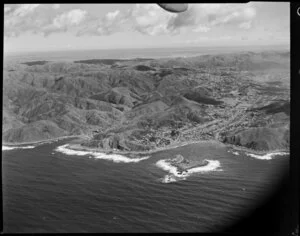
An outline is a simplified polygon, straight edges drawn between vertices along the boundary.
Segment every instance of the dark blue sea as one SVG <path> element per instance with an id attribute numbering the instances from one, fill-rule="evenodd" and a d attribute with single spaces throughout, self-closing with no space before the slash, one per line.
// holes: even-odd
<path id="1" fill-rule="evenodd" d="M 278 155 L 271 158 L 261 159 L 250 156 L 240 152 L 234 154 L 230 148 L 213 144 L 193 144 L 159 152 L 151 155 L 137 162 L 117 162 L 113 159 L 98 158 L 88 155 L 69 155 L 56 150 L 70 140 L 64 140 L 56 142 L 39 145 L 33 148 L 2 150 L 3 195 L 3 220 L 5 233 L 31 233 L 126 232 L 215 232 L 234 222 L 254 209 L 269 196 L 276 187 L 283 174 L 289 167 L 289 155 Z M 218 164 L 210 169 L 206 167 L 183 178 L 177 178 L 173 181 L 165 182 L 164 178 L 169 174 L 167 170 L 159 167 L 156 162 L 173 157 L 179 153 L 185 157 L 205 159 Z"/>

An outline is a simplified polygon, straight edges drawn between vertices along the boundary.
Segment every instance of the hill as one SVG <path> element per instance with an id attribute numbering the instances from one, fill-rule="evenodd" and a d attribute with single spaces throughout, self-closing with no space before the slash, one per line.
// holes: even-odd
<path id="1" fill-rule="evenodd" d="M 289 119 L 289 52 L 271 51 L 258 53 L 247 52 L 219 55 L 209 55 L 187 58 L 149 59 L 99 59 L 68 62 L 33 61 L 4 64 L 3 93 L 3 141 L 17 143 L 43 140 L 68 135 L 84 134 L 90 136 L 83 145 L 108 149 L 133 150 L 146 150 L 167 145 L 176 141 L 212 139 L 218 137 L 225 142 L 260 149 L 274 149 L 277 144 L 285 148 L 289 142 L 287 138 Z"/>

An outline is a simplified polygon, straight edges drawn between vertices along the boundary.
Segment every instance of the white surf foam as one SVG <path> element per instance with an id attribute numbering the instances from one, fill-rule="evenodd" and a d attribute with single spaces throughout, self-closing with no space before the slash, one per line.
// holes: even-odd
<path id="1" fill-rule="evenodd" d="M 2 146 L 2 151 L 8 150 L 21 149 L 32 149 L 36 147 L 37 146 Z"/>
<path id="2" fill-rule="evenodd" d="M 110 160 L 117 163 L 123 162 L 124 163 L 136 163 L 149 158 L 149 156 L 144 157 L 140 158 L 128 158 L 128 157 L 116 154 L 110 154 L 108 155 L 104 153 L 98 153 L 98 154 L 93 156 L 95 157 L 93 158 L 102 159 Z"/>
<path id="3" fill-rule="evenodd" d="M 208 164 L 204 166 L 192 168 L 188 170 L 188 173 L 206 172 L 221 170 L 218 168 L 221 166 L 219 161 L 217 160 L 205 160 L 208 161 Z"/>
<path id="4" fill-rule="evenodd" d="M 182 179 L 184 179 L 192 174 L 197 173 L 201 173 L 215 171 L 221 171 L 220 166 L 221 166 L 219 161 L 217 160 L 203 160 L 208 162 L 208 164 L 204 166 L 196 167 L 186 170 L 180 173 L 177 167 L 174 166 L 166 160 L 158 160 L 160 161 L 156 162 L 156 166 L 168 172 L 169 174 L 164 177 L 162 181 L 164 183 L 174 182 L 177 181 L 177 178 Z"/>
<path id="5" fill-rule="evenodd" d="M 278 155 L 282 156 L 283 155 L 287 155 L 290 153 L 286 152 L 274 152 L 272 153 L 268 153 L 264 155 L 260 155 L 249 153 L 245 153 L 246 155 L 257 159 L 264 160 L 269 160 L 273 159 L 274 156 L 278 156 Z"/>
<path id="6" fill-rule="evenodd" d="M 177 182 L 176 178 L 172 175 L 165 175 L 163 179 L 162 178 L 162 183 L 168 183 Z"/>
<path id="7" fill-rule="evenodd" d="M 239 153 L 239 152 L 231 150 L 228 150 L 228 152 L 234 155 L 237 155 L 238 157 Z"/>
<path id="8" fill-rule="evenodd" d="M 2 151 L 7 150 L 12 150 L 17 148 L 14 147 L 2 146 Z"/>
<path id="9" fill-rule="evenodd" d="M 175 176 L 180 177 L 181 177 L 181 174 L 178 173 L 178 171 L 177 167 L 173 166 L 166 160 L 158 160 L 160 161 L 156 162 L 156 166 L 166 171 Z"/>
<path id="10" fill-rule="evenodd" d="M 82 156 L 91 154 L 92 152 L 77 150 L 75 150 L 67 148 L 68 146 L 68 144 L 64 144 L 66 145 L 58 146 L 55 150 L 55 151 L 60 152 L 67 155 L 75 155 Z"/>
<path id="11" fill-rule="evenodd" d="M 149 156 L 138 158 L 129 158 L 125 156 L 117 154 L 108 154 L 97 152 L 88 151 L 74 150 L 68 148 L 68 144 L 66 144 L 56 148 L 55 151 L 60 152 L 67 155 L 73 155 L 84 156 L 89 155 L 89 158 L 101 159 L 113 161 L 113 162 L 118 163 L 122 162 L 125 163 L 136 163 L 149 158 Z"/>

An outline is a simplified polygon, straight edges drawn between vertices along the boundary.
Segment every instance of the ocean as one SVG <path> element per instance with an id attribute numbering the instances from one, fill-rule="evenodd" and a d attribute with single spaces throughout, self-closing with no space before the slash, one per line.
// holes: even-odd
<path id="1" fill-rule="evenodd" d="M 249 51 L 256 52 L 268 50 L 289 50 L 289 45 L 265 45 L 263 46 L 250 46 L 228 47 L 193 47 L 171 48 L 149 48 L 137 49 L 139 48 L 131 49 L 117 49 L 95 50 L 74 50 L 58 51 L 36 52 L 8 53 L 4 53 L 4 59 L 6 62 L 11 61 L 17 62 L 32 61 L 40 60 L 53 61 L 66 61 L 71 62 L 75 60 L 102 59 L 121 59 L 144 58 L 154 58 L 152 59 L 161 58 L 188 57 L 216 54 L 220 54 L 240 52 L 247 52 Z"/>
<path id="2" fill-rule="evenodd" d="M 234 150 L 226 146 L 210 143 L 204 143 L 192 144 L 143 156 L 135 161 L 129 161 L 127 156 L 113 155 L 67 152 L 64 145 L 71 141 L 67 139 L 50 143 L 22 146 L 13 150 L 2 146 L 3 198 L 3 220 L 5 233 L 68 233 L 91 232 L 216 232 L 237 221 L 244 215 L 249 213 L 272 194 L 283 175 L 289 168 L 289 155 L 278 154 L 265 156 L 253 155 Z M 173 158 L 177 153 L 185 157 L 192 157 L 209 161 L 208 166 L 200 167 L 183 176 L 176 175 L 171 167 L 163 164 L 166 159 Z"/>

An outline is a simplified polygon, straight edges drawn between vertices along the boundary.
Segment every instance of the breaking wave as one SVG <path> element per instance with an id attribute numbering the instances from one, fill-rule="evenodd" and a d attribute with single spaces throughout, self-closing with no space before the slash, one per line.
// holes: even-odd
<path id="1" fill-rule="evenodd" d="M 36 147 L 37 146 L 2 146 L 2 151 L 10 150 L 19 149 L 32 149 Z"/>
<path id="2" fill-rule="evenodd" d="M 160 161 L 156 162 L 156 166 L 160 168 L 169 173 L 169 174 L 163 177 L 162 183 L 166 183 L 175 182 L 178 180 L 187 179 L 185 178 L 191 175 L 191 174 L 198 173 L 202 173 L 214 171 L 221 171 L 220 166 L 221 166 L 219 161 L 217 160 L 203 160 L 208 162 L 208 164 L 204 166 L 196 167 L 188 169 L 183 171 L 179 171 L 177 167 L 172 165 L 166 160 L 158 160 Z"/>
<path id="3" fill-rule="evenodd" d="M 176 182 L 177 181 L 175 177 L 171 175 L 167 175 L 162 179 L 162 183 L 169 183 Z"/>
<path id="4" fill-rule="evenodd" d="M 228 150 L 228 152 L 234 155 L 238 156 L 239 154 L 239 152 L 231 150 Z"/>
<path id="5" fill-rule="evenodd" d="M 108 154 L 97 152 L 87 151 L 75 150 L 67 148 L 68 144 L 64 144 L 66 145 L 58 146 L 55 150 L 55 151 L 60 152 L 67 155 L 71 155 L 84 156 L 88 155 L 93 158 L 97 159 L 101 159 L 108 160 L 112 161 L 116 163 L 136 163 L 149 158 L 149 156 L 138 158 L 130 158 L 122 155 L 116 154 Z"/>
<path id="6" fill-rule="evenodd" d="M 289 153 L 287 152 L 274 152 L 272 153 L 268 153 L 264 155 L 260 155 L 249 153 L 245 153 L 246 155 L 257 159 L 264 160 L 269 160 L 273 159 L 274 156 L 278 156 L 278 155 L 280 156 L 285 155 L 289 155 Z"/>

